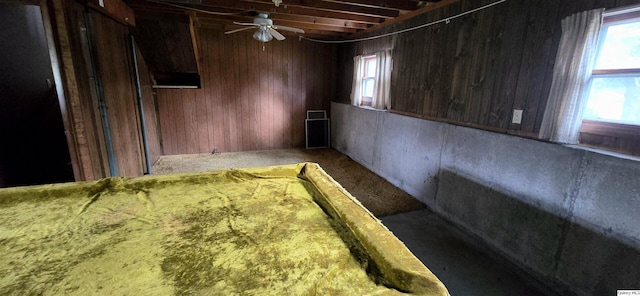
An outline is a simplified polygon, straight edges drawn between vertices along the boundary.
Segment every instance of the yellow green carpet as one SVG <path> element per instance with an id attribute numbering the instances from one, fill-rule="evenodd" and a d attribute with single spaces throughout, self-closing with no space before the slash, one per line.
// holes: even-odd
<path id="1" fill-rule="evenodd" d="M 252 169 L 136 178 L 108 178 L 100 181 L 1 189 L 0 197 L 0 295 L 44 294 L 49 295 L 394 295 L 403 292 L 432 295 L 446 295 L 446 289 L 401 243 L 314 163 Z M 369 238 L 367 232 L 373 231 L 381 233 Z M 329 195 L 341 195 L 336 201 Z"/>

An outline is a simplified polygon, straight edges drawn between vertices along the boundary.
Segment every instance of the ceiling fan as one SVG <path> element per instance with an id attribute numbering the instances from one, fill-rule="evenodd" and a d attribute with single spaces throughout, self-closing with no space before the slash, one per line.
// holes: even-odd
<path id="1" fill-rule="evenodd" d="M 298 33 L 304 33 L 304 30 L 298 28 L 283 26 L 277 26 L 273 25 L 273 21 L 268 18 L 268 13 L 264 12 L 260 12 L 256 18 L 254 18 L 253 23 L 249 23 L 233 22 L 237 25 L 247 26 L 251 27 L 237 29 L 225 32 L 224 34 L 230 34 L 242 31 L 251 29 L 256 27 L 259 29 L 253 34 L 253 38 L 259 41 L 264 42 L 268 42 L 274 38 L 280 41 L 286 39 L 281 33 L 276 30 L 276 29 Z"/>

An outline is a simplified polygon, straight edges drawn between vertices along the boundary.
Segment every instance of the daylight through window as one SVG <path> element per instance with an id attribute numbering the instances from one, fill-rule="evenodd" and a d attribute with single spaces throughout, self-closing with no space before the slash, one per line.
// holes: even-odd
<path id="1" fill-rule="evenodd" d="M 600 46 L 594 70 L 592 74 L 591 85 L 583 118 L 587 120 L 636 125 L 640 125 L 640 10 L 623 16 L 616 15 L 612 16 L 605 16 L 600 39 Z"/>
<path id="2" fill-rule="evenodd" d="M 375 55 L 363 57 L 364 67 L 363 75 L 362 80 L 362 88 L 361 92 L 362 96 L 361 105 L 368 106 L 372 106 L 376 76 L 376 59 Z"/>

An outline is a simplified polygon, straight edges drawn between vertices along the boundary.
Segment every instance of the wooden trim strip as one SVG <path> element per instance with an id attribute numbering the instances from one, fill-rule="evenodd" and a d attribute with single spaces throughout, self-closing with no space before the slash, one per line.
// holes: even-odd
<path id="1" fill-rule="evenodd" d="M 630 75 L 636 74 L 640 74 L 640 68 L 630 68 L 628 69 L 596 69 L 592 71 L 592 75 L 603 75 L 601 76 L 608 75 L 619 75 L 632 74 Z"/>
<path id="2" fill-rule="evenodd" d="M 465 122 L 454 120 L 423 115 L 415 113 L 395 110 L 389 110 L 390 113 L 422 119 L 431 121 L 440 122 L 446 123 L 454 125 L 467 127 L 484 130 L 500 133 L 506 134 L 538 140 L 538 133 L 519 131 L 515 130 L 511 130 L 482 125 L 473 123 Z"/>
<path id="3" fill-rule="evenodd" d="M 76 181 L 82 181 L 95 179 L 92 166 L 91 155 L 87 141 L 87 133 L 85 123 L 82 117 L 82 111 L 75 70 L 73 56 L 71 49 L 69 33 L 66 23 L 64 4 L 62 0 L 48 0 L 47 5 L 50 17 L 53 38 L 55 42 L 56 55 L 55 56 L 57 65 L 54 66 L 54 73 L 59 68 L 60 77 L 56 78 L 56 85 L 62 86 L 62 90 L 58 87 L 58 97 L 63 114 L 63 120 L 66 119 L 69 125 L 65 127 L 68 138 L 72 163 L 73 167 L 75 158 L 74 177 Z"/>
<path id="4" fill-rule="evenodd" d="M 91 8 L 127 26 L 136 27 L 134 11 L 121 0 L 103 0 L 101 7 L 100 0 L 91 0 L 86 2 Z"/>
<path id="5" fill-rule="evenodd" d="M 196 65 L 197 70 L 198 74 L 202 76 L 201 65 L 201 59 L 199 54 L 199 50 L 197 38 L 196 29 L 199 25 L 197 22 L 197 18 L 195 17 L 195 13 L 191 13 L 189 17 L 189 28 L 191 35 L 192 45 L 194 53 Z"/>
<path id="6" fill-rule="evenodd" d="M 589 120 L 583 120 L 580 130 L 581 133 L 587 133 L 601 135 L 621 137 L 630 138 L 640 139 L 640 125 L 622 124 L 621 123 L 605 122 Z"/>
<path id="7" fill-rule="evenodd" d="M 40 7 L 43 20 L 53 75 L 55 84 L 56 92 L 61 113 L 72 168 L 75 181 L 85 180 L 85 174 L 81 165 L 81 155 L 79 154 L 73 125 L 71 115 L 68 109 L 67 102 L 63 85 L 63 75 L 60 61 L 56 47 L 53 30 L 53 24 L 50 17 L 49 4 L 46 0 L 41 0 L 38 4 Z"/>
<path id="8" fill-rule="evenodd" d="M 605 10 L 605 15 L 603 18 L 603 25 L 624 21 L 637 18 L 640 18 L 640 7 L 639 7 L 634 11 L 624 12 L 620 13 L 616 13 L 608 16 Z"/>

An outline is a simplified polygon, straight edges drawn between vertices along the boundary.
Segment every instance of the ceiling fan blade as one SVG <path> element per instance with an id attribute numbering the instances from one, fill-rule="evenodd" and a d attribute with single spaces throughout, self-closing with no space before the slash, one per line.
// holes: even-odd
<path id="1" fill-rule="evenodd" d="M 268 30 L 271 35 L 276 39 L 280 41 L 286 39 L 283 35 L 274 29 L 273 28 L 269 28 Z"/>
<path id="2" fill-rule="evenodd" d="M 278 29 L 282 30 L 289 31 L 297 33 L 305 33 L 305 31 L 301 29 L 292 27 L 284 26 L 274 26 L 273 25 L 274 29 Z"/>
<path id="3" fill-rule="evenodd" d="M 252 27 L 245 27 L 247 28 L 242 28 L 229 31 L 224 32 L 224 34 L 230 34 L 246 30 L 253 29 Z"/>
<path id="4" fill-rule="evenodd" d="M 260 24 L 250 23 L 234 22 L 236 21 L 232 22 L 237 25 L 252 26 L 261 26 L 259 25 Z"/>

